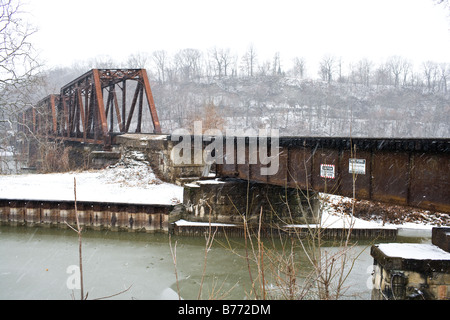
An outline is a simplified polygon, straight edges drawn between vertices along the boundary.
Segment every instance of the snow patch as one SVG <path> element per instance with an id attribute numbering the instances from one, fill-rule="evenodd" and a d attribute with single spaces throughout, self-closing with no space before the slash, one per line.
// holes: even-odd
<path id="1" fill-rule="evenodd" d="M 127 155 L 117 164 L 103 170 L 62 173 L 14 175 L 0 175 L 0 198 L 5 199 L 55 201 L 74 201 L 74 178 L 76 178 L 77 201 L 116 203 L 125 203 L 159 205 L 174 205 L 183 202 L 183 187 L 163 182 L 157 178 L 141 153 L 134 152 Z"/>
<path id="2" fill-rule="evenodd" d="M 214 180 L 208 179 L 210 180 L 197 180 L 196 183 L 201 184 L 222 184 L 226 183 L 223 181 L 218 180 L 220 179 L 212 179 Z"/>
<path id="3" fill-rule="evenodd" d="M 384 244 L 378 244 L 377 247 L 386 255 L 390 257 L 397 257 L 406 259 L 425 260 L 450 260 L 450 253 L 447 252 L 434 245 L 430 244 L 404 243 L 388 243 Z"/>
<path id="4" fill-rule="evenodd" d="M 124 187 L 141 187 L 145 188 L 150 185 L 161 184 L 164 182 L 157 178 L 150 166 L 149 162 L 146 161 L 146 157 L 142 152 L 132 151 L 124 156 L 117 164 L 110 166 L 102 171 L 101 175 L 98 178 L 110 184 L 119 184 Z"/>
<path id="5" fill-rule="evenodd" d="M 175 222 L 176 227 L 177 226 L 187 227 L 186 226 L 192 227 L 199 226 L 206 227 L 210 225 L 213 227 L 233 227 L 237 225 L 233 224 L 216 223 L 202 222 L 195 222 L 187 221 L 183 219 L 181 219 Z"/>

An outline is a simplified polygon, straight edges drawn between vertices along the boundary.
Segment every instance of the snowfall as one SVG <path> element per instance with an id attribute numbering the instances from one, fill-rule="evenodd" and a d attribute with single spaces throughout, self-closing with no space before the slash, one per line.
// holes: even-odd
<path id="1" fill-rule="evenodd" d="M 76 171 L 64 173 L 6 175 L 0 175 L 0 199 L 56 201 L 73 201 L 75 197 L 75 184 L 77 201 L 92 202 L 145 204 L 162 205 L 175 205 L 183 202 L 183 187 L 177 185 L 164 182 L 158 179 L 147 162 L 139 154 L 135 154 L 130 157 L 124 158 L 117 164 L 101 170 Z M 321 194 L 323 200 L 322 227 L 329 228 L 347 228 L 351 227 L 355 229 L 384 228 L 397 229 L 399 235 L 431 237 L 432 224 L 417 223 L 411 222 L 400 224 L 391 224 L 376 220 L 368 221 L 340 212 L 331 205 L 344 201 L 351 201 L 351 199 L 335 195 Z M 176 225 L 201 225 L 206 223 L 178 220 Z M 438 249 L 436 255 L 450 259 L 450 253 Z M 398 247 L 384 248 L 387 250 L 404 251 L 404 245 Z M 213 178 L 207 183 L 222 183 Z M 435 251 L 425 248 L 428 255 Z M 301 226 L 303 225 L 291 225 L 291 227 Z"/>

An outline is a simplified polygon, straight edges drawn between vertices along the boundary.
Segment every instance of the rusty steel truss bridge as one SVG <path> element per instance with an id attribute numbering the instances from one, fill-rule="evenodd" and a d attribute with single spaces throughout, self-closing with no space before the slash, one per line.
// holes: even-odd
<path id="1" fill-rule="evenodd" d="M 102 144 L 107 148 L 111 146 L 114 135 L 118 133 L 142 133 L 144 111 L 144 96 L 151 119 L 154 133 L 161 133 L 161 129 L 146 69 L 93 69 L 62 87 L 59 94 L 52 94 L 39 101 L 36 106 L 30 108 L 21 114 L 19 120 L 19 130 L 30 134 L 68 141 L 75 141 L 87 143 Z M 133 90 L 134 92 L 132 100 L 127 99 L 127 90 Z"/>
<path id="2" fill-rule="evenodd" d="M 237 161 L 217 165 L 216 172 L 218 177 L 232 177 L 251 181 L 350 196 L 354 194 L 357 198 L 417 207 L 429 210 L 450 213 L 450 139 L 353 138 L 345 137 L 281 137 L 279 141 L 279 169 L 276 174 L 261 176 L 260 169 L 265 166 L 260 163 L 249 163 L 248 147 L 245 163 L 237 165 Z M 103 145 L 107 150 L 114 142 L 114 136 L 126 133 L 142 133 L 144 124 L 153 129 L 147 133 L 162 133 L 147 74 L 145 69 L 93 69 L 61 88 L 60 93 L 47 96 L 36 105 L 21 114 L 19 130 L 29 134 L 56 139 Z M 127 99 L 127 90 L 133 92 L 132 99 Z M 238 138 L 234 142 L 235 154 Z"/>

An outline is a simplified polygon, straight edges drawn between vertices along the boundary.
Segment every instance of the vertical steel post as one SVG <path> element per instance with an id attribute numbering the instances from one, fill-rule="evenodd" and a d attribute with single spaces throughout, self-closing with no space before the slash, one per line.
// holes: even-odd
<path id="1" fill-rule="evenodd" d="M 161 133 L 161 129 L 155 105 L 148 78 L 147 73 L 145 69 L 141 69 L 141 75 L 146 95 L 147 100 L 149 107 L 151 115 L 154 128 L 154 133 Z"/>
<path id="2" fill-rule="evenodd" d="M 95 94 L 97 105 L 98 114 L 100 122 L 102 137 L 103 138 L 106 145 L 110 145 L 110 139 L 109 139 L 107 123 L 104 105 L 103 102 L 103 97 L 100 79 L 99 74 L 99 70 L 97 69 L 93 69 L 92 72 L 93 72 L 94 84 Z"/>

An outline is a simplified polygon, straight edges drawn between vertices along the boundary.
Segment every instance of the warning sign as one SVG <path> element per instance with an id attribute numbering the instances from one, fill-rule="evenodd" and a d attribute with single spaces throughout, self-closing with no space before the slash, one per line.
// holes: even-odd
<path id="1" fill-rule="evenodd" d="M 349 161 L 349 173 L 354 174 L 352 173 L 359 174 L 365 174 L 366 172 L 366 159 L 354 159 L 350 158 Z"/>
<path id="2" fill-rule="evenodd" d="M 335 178 L 335 165 L 327 164 L 321 164 L 320 167 L 320 176 L 324 178 L 336 179 Z"/>

